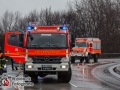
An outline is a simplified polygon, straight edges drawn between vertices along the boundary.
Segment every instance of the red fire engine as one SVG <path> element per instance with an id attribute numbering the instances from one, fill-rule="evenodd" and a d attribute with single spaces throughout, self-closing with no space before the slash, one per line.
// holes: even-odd
<path id="1" fill-rule="evenodd" d="M 26 34 L 23 34 L 19 32 L 6 32 L 5 37 L 5 44 L 4 51 L 5 55 L 11 57 L 15 62 L 20 63 L 24 63 L 24 75 L 28 75 L 28 76 L 32 77 L 33 80 L 37 80 L 37 78 L 38 76 L 43 77 L 50 74 L 56 74 L 58 75 L 58 79 L 66 83 L 70 81 L 71 79 L 72 71 L 71 73 L 70 58 L 70 50 L 73 46 L 74 48 L 74 38 L 73 34 L 70 34 L 68 29 L 65 25 L 59 26 L 33 26 L 31 25 L 27 26 Z M 71 35 L 71 39 L 70 37 Z"/>
<path id="2" fill-rule="evenodd" d="M 75 47 L 72 48 L 71 55 L 71 63 L 74 63 L 76 58 L 80 59 L 81 64 L 84 60 L 85 58 L 86 63 L 89 63 L 91 58 L 93 58 L 95 63 L 96 62 L 98 61 L 98 58 L 101 53 L 101 40 L 98 38 L 76 38 L 75 43 Z"/>

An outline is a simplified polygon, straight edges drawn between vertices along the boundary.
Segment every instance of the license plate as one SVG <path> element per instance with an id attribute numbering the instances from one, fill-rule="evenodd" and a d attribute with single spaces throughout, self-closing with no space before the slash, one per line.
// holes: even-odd
<path id="1" fill-rule="evenodd" d="M 52 70 L 52 67 L 42 67 L 42 70 Z"/>
<path id="2" fill-rule="evenodd" d="M 41 68 L 42 66 L 42 70 L 52 70 L 52 65 L 42 65 Z"/>

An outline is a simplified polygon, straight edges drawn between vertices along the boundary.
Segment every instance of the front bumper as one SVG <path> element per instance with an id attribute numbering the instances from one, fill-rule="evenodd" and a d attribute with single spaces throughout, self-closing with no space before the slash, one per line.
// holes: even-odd
<path id="1" fill-rule="evenodd" d="M 68 71 L 69 67 L 70 67 L 69 63 L 53 64 L 38 64 L 30 63 L 26 63 L 25 66 L 25 71 Z M 51 68 L 52 69 L 46 70 L 48 69 L 44 70 L 42 68 L 46 66 L 47 66 Z M 30 66 L 31 65 L 33 66 Z M 28 69 L 28 67 L 29 67 L 29 68 Z M 30 69 L 30 67 L 31 67 L 31 68 Z"/>
<path id="2" fill-rule="evenodd" d="M 89 55 L 85 54 L 81 54 L 77 53 L 78 54 L 71 54 L 71 57 L 74 57 L 72 56 L 77 57 L 87 57 Z"/>

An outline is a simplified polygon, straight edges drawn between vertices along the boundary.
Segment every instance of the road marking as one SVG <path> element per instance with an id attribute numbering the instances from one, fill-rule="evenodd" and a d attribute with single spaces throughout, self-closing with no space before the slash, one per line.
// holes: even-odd
<path id="1" fill-rule="evenodd" d="M 70 84 L 75 87 L 77 87 L 77 86 L 69 82 L 69 84 Z"/>

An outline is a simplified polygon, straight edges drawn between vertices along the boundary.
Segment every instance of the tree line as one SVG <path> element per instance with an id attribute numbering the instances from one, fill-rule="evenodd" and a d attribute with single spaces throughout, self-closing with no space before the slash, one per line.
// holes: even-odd
<path id="1" fill-rule="evenodd" d="M 40 25 L 49 25 L 62 24 L 64 20 L 65 24 L 69 24 L 69 30 L 74 33 L 74 34 L 76 38 L 81 37 L 92 37 L 99 38 L 101 39 L 101 43 L 102 53 L 120 53 L 120 40 L 119 42 L 120 36 L 120 0 L 76 0 L 73 2 L 67 2 L 67 4 L 68 8 L 64 11 L 52 11 L 50 7 L 45 9 L 38 10 L 34 10 L 23 16 L 20 11 L 15 12 L 15 13 L 7 11 L 4 13 L 0 19 L 0 33 L 2 36 L 4 32 L 9 31 L 25 31 L 26 27 L 26 25 L 30 22 L 39 22 Z"/>

